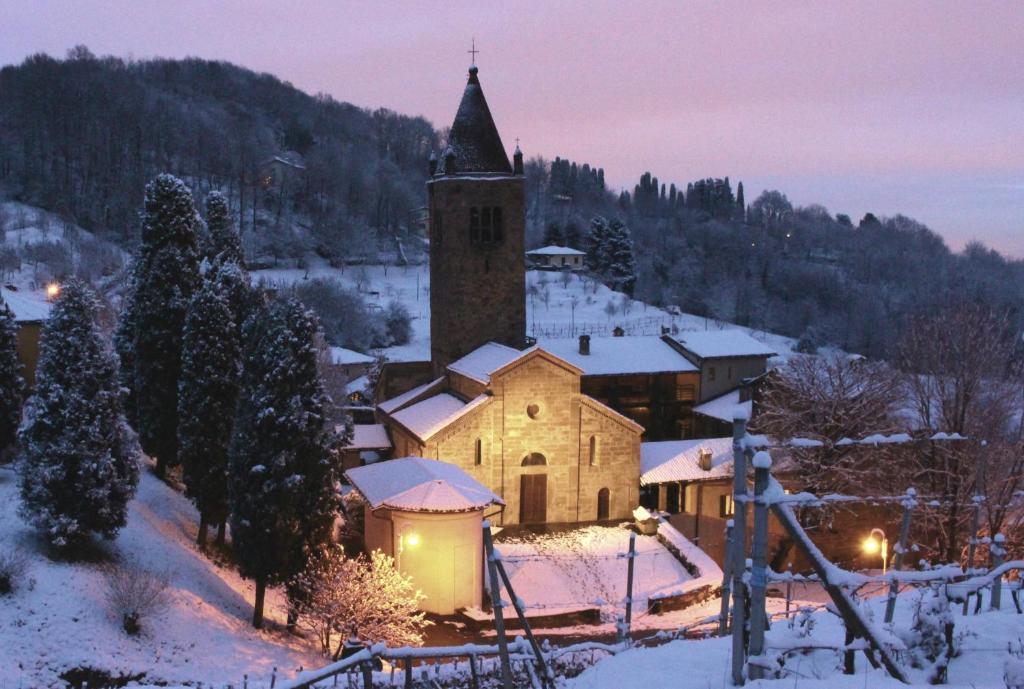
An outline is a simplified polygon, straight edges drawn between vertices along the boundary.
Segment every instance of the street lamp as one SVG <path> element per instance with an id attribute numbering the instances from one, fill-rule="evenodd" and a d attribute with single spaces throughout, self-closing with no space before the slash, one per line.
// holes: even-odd
<path id="1" fill-rule="evenodd" d="M 879 528 L 873 528 L 870 533 L 868 538 L 862 544 L 864 552 L 870 555 L 873 555 L 880 552 L 883 566 L 883 575 L 887 572 L 888 552 L 888 540 L 883 530 Z"/>

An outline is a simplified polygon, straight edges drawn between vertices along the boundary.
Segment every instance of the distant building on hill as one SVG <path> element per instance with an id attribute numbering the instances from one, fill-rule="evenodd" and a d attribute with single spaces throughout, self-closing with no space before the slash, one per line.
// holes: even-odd
<path id="1" fill-rule="evenodd" d="M 262 188 L 269 191 L 279 191 L 290 189 L 294 179 L 305 172 L 306 168 L 302 156 L 295 151 L 286 151 L 265 160 L 260 166 L 260 174 L 259 181 Z"/>
<path id="2" fill-rule="evenodd" d="M 34 387 L 35 375 L 39 354 L 39 341 L 42 327 L 50 312 L 50 304 L 42 292 L 23 291 L 8 284 L 2 288 L 2 298 L 14 313 L 17 326 L 17 347 L 19 360 L 22 366 L 22 374 L 26 384 L 30 388 Z"/>
<path id="3" fill-rule="evenodd" d="M 584 260 L 586 253 L 570 247 L 548 246 L 526 252 L 526 255 L 532 267 L 539 269 L 568 269 L 574 271 L 584 270 Z"/>

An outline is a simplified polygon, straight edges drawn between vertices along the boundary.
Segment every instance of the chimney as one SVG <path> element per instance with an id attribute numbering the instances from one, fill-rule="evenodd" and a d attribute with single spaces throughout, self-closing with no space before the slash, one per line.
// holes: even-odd
<path id="1" fill-rule="evenodd" d="M 698 450 L 698 464 L 701 470 L 707 472 L 711 470 L 712 466 L 712 451 L 703 447 Z"/>
<path id="2" fill-rule="evenodd" d="M 579 353 L 582 355 L 590 355 L 590 336 L 586 334 L 579 335 Z"/>
<path id="3" fill-rule="evenodd" d="M 429 159 L 428 167 L 430 176 L 435 175 L 437 168 L 438 163 L 436 154 L 432 149 Z"/>

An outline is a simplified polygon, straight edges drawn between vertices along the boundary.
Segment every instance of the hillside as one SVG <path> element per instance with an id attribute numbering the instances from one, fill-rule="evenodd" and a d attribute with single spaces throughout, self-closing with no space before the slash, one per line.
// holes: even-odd
<path id="1" fill-rule="evenodd" d="M 0 70 L 0 197 L 47 210 L 60 220 L 131 251 L 136 241 L 143 186 L 158 172 L 169 171 L 187 180 L 200 202 L 208 190 L 219 187 L 229 195 L 250 261 L 257 267 L 316 265 L 318 259 L 337 267 L 355 263 L 422 263 L 425 259 L 421 228 L 427 156 L 443 146 L 444 133 L 422 118 L 357 107 L 321 94 L 311 96 L 272 76 L 225 63 L 198 59 L 137 61 L 95 56 L 80 46 L 61 61 L 41 54 Z M 757 194 L 725 179 L 672 180 L 644 174 L 631 191 L 609 189 L 601 165 L 535 157 L 526 164 L 527 244 L 531 247 L 560 242 L 586 249 L 591 221 L 599 215 L 627 224 L 636 265 L 632 294 L 648 304 L 802 339 L 807 347 L 828 344 L 874 357 L 891 356 L 907 319 L 970 300 L 1010 315 L 1013 329 L 1024 325 L 1024 262 L 1008 259 L 976 242 L 955 254 L 933 230 L 905 216 L 853 218 L 817 205 L 795 206 L 781 190 Z"/>
<path id="2" fill-rule="evenodd" d="M 229 566 L 217 566 L 194 547 L 197 516 L 189 501 L 152 476 L 149 471 L 142 471 L 138 494 L 129 507 L 128 525 L 112 543 L 102 545 L 88 561 L 72 563 L 55 558 L 17 515 L 19 504 L 16 473 L 9 468 L 0 468 L 0 549 L 5 553 L 16 547 L 27 555 L 28 568 L 13 595 L 3 598 L 4 615 L 0 619 L 0 672 L 8 686 L 63 686 L 59 677 L 67 671 L 86 668 L 102 669 L 113 675 L 143 675 L 135 681 L 145 684 L 240 686 L 246 673 L 254 684 L 266 686 L 275 666 L 281 675 L 291 676 L 299 666 L 312 667 L 322 663 L 312 644 L 278 631 L 255 631 L 251 626 L 252 585 Z M 135 563 L 148 571 L 168 576 L 170 603 L 165 613 L 143 622 L 143 634 L 135 639 L 124 634 L 105 602 L 106 585 L 102 567 L 107 562 Z M 278 592 L 271 592 L 268 609 L 272 620 L 283 623 L 284 616 Z"/>

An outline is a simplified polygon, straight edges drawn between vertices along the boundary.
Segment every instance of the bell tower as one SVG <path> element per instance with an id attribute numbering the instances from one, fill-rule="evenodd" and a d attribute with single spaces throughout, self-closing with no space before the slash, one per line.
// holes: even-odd
<path id="1" fill-rule="evenodd" d="M 430 254 L 431 357 L 435 375 L 442 373 L 448 364 L 491 340 L 516 348 L 524 347 L 526 330 L 524 237 L 525 233 L 525 209 L 522 153 L 516 148 L 513 167 L 510 163 L 480 86 L 477 67 L 473 65 L 442 156 L 430 161 L 430 177 L 428 181 Z"/>

